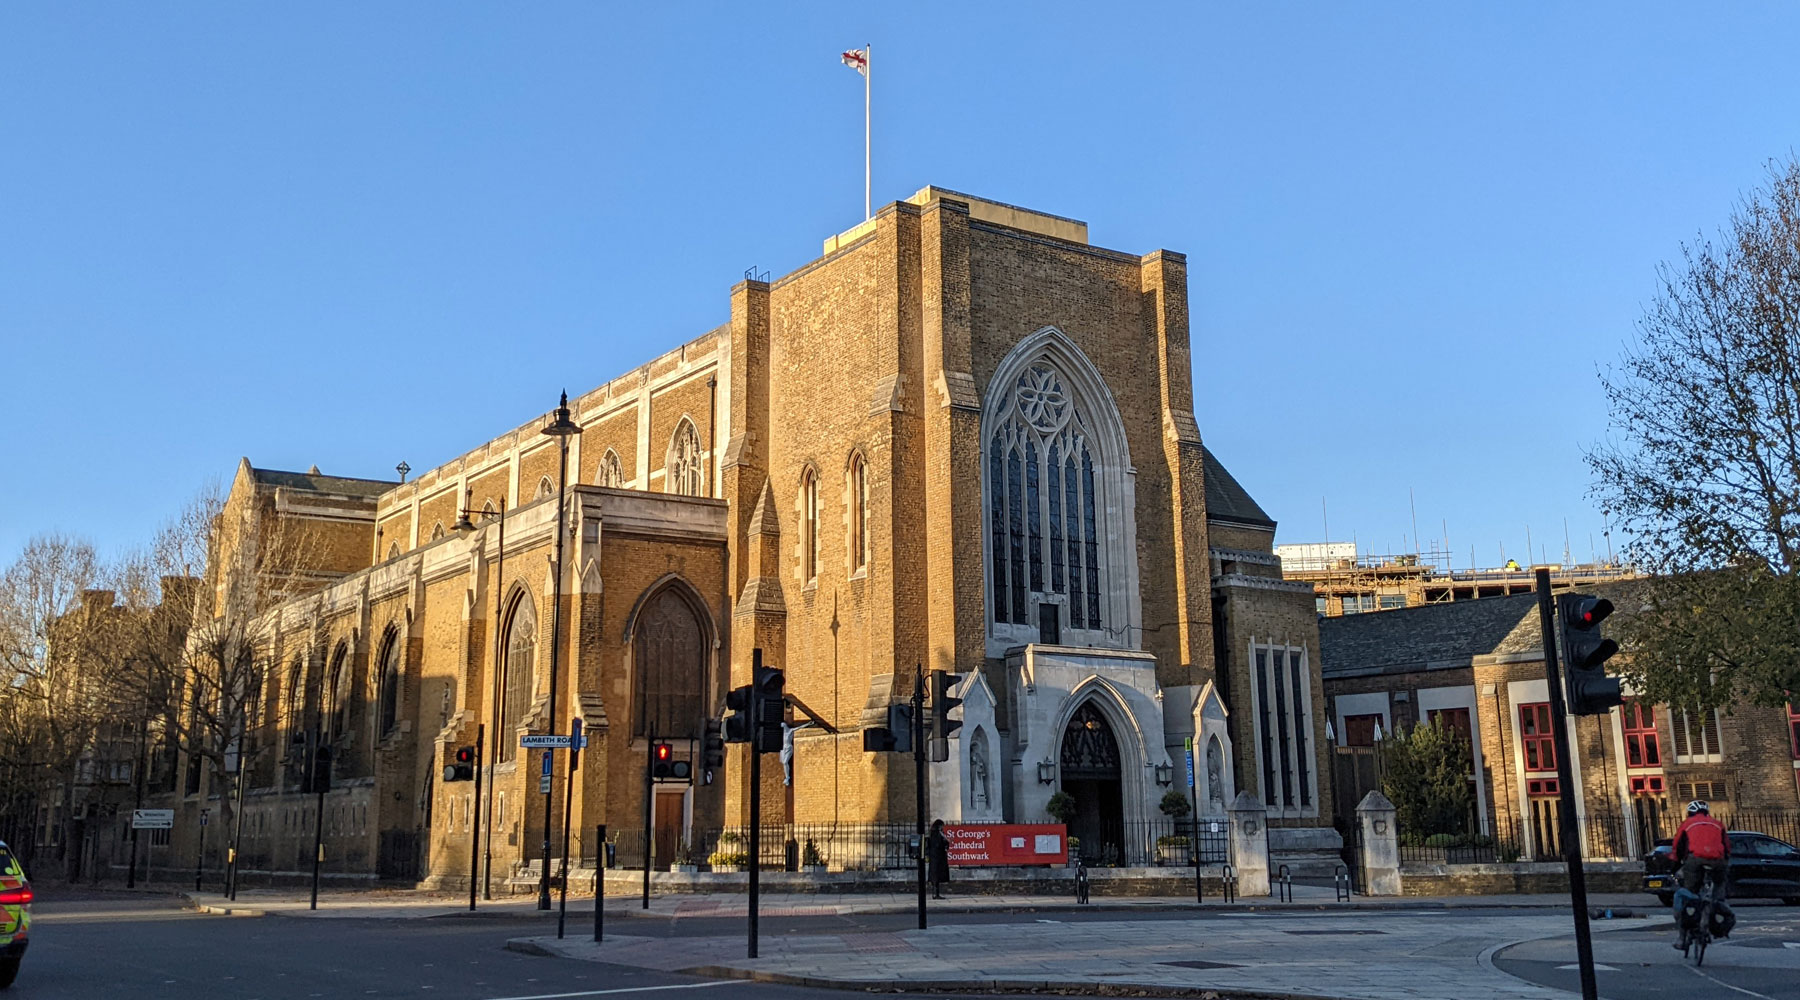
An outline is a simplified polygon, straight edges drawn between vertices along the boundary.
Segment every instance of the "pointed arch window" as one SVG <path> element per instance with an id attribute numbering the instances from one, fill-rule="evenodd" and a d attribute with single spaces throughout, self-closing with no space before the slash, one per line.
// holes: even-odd
<path id="1" fill-rule="evenodd" d="M 673 433 L 666 462 L 665 492 L 691 496 L 705 496 L 704 454 L 700 438 L 692 421 L 684 415 Z"/>
<path id="2" fill-rule="evenodd" d="M 819 508 L 818 483 L 816 472 L 809 467 L 802 472 L 798 501 L 800 506 L 800 552 L 799 575 L 803 582 L 814 582 L 818 576 L 819 538 L 818 522 Z"/>
<path id="3" fill-rule="evenodd" d="M 435 523 L 430 535 L 430 541 L 436 541 L 445 537 L 445 529 L 441 521 Z"/>
<path id="4" fill-rule="evenodd" d="M 847 528 L 847 548 L 849 568 L 852 575 L 865 570 L 869 561 L 867 463 L 860 451 L 852 453 L 847 470 Z"/>
<path id="5" fill-rule="evenodd" d="M 706 649 L 706 630 L 693 603 L 677 587 L 667 587 L 652 597 L 639 615 L 632 637 L 635 702 L 633 736 L 649 736 L 652 727 L 657 738 L 699 738 L 702 723 Z"/>
<path id="6" fill-rule="evenodd" d="M 328 700 L 329 738 L 335 740 L 346 734 L 353 683 L 352 671 L 349 664 L 349 645 L 345 642 L 340 642 L 333 655 L 327 686 Z"/>
<path id="7" fill-rule="evenodd" d="M 597 470 L 597 484 L 605 487 L 620 488 L 624 487 L 624 479 L 621 460 L 614 449 L 609 448 L 602 457 Z"/>
<path id="8" fill-rule="evenodd" d="M 401 666 L 401 641 L 398 630 L 390 628 L 385 636 L 381 652 L 377 677 L 378 692 L 377 737 L 385 737 L 393 732 L 398 722 L 400 698 Z"/>
<path id="9" fill-rule="evenodd" d="M 556 494 L 556 487 L 554 481 L 546 475 L 540 478 L 534 497 L 534 499 L 539 499 Z"/>
<path id="10" fill-rule="evenodd" d="M 512 760 L 517 741 L 512 735 L 529 712 L 535 693 L 535 656 L 537 641 L 537 625 L 535 611 L 528 594 L 521 592 L 514 599 L 507 615 L 504 647 L 506 651 L 502 683 L 501 715 L 497 722 L 496 757 L 499 762 Z"/>
<path id="11" fill-rule="evenodd" d="M 988 594 L 994 636 L 1005 641 L 1058 641 L 1064 630 L 1086 631 L 1078 642 L 1131 646 L 1137 638 L 1126 629 L 1132 598 L 1121 591 L 1131 583 L 1125 561 L 1132 558 L 1123 429 L 1102 385 L 1077 352 L 1051 341 L 1021 365 L 1004 364 L 990 387 L 983 428 Z M 1070 377 L 1071 364 L 1081 371 L 1083 378 Z"/>

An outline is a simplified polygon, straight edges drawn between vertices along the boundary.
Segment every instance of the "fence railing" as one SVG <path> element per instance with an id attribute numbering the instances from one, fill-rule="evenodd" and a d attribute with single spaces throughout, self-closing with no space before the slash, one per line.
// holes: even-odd
<path id="1" fill-rule="evenodd" d="M 1559 799 L 1533 798 L 1528 814 L 1487 834 L 1400 831 L 1400 855 L 1403 863 L 1473 864 L 1560 860 L 1563 854 Z M 1622 806 L 1618 801 L 1586 804 L 1580 818 L 1583 857 L 1595 861 L 1634 861 L 1673 836 L 1685 813 L 1665 801 L 1646 797 Z M 1743 810 L 1735 812 L 1722 802 L 1712 812 L 1732 831 L 1763 833 L 1792 844 L 1800 844 L 1800 812 Z"/>
<path id="2" fill-rule="evenodd" d="M 797 870 L 808 865 L 822 865 L 832 870 L 859 871 L 907 869 L 917 865 L 918 837 L 914 824 L 821 823 L 817 824 L 764 824 L 759 837 L 760 866 L 767 870 Z M 1229 826 L 1224 819 L 1164 818 L 1144 821 L 1111 821 L 1070 827 L 1071 855 L 1091 867 L 1212 865 L 1229 861 Z M 651 831 L 652 868 L 665 871 L 675 864 L 691 864 L 704 871 L 748 865 L 749 827 L 735 826 L 691 831 L 683 842 L 667 831 Z M 645 866 L 646 841 L 643 829 L 609 832 L 616 867 L 641 870 Z M 596 850 L 584 842 L 576 854 L 590 864 Z"/>

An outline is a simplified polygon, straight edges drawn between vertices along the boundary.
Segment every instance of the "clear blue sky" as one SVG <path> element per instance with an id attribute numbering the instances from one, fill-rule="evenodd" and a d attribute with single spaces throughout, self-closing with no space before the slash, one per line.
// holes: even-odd
<path id="1" fill-rule="evenodd" d="M 1523 554 L 1527 529 L 1558 558 L 1565 516 L 1578 559 L 1601 532 L 1580 450 L 1605 432 L 1595 366 L 1615 356 L 1654 289 L 1654 270 L 1798 145 L 1800 8 L 1785 4 L 1254 4 L 775 4 L 7 4 L 0 11 L 0 402 L 8 454 L 0 472 L 0 563 L 40 529 L 83 531 L 111 551 L 145 537 L 207 478 L 229 478 L 236 461 L 368 477 L 437 464 L 553 405 L 558 388 L 582 391 L 727 319 L 727 289 L 750 265 L 782 273 L 816 256 L 821 238 L 861 219 L 862 84 L 837 53 L 875 43 L 875 200 L 891 202 L 928 182 L 1087 220 L 1095 243 L 1138 253 L 1165 246 L 1188 254 L 1198 416 L 1205 439 L 1296 542 L 1320 540 L 1323 497 L 1333 537 L 1393 551 L 1412 533 L 1408 488 L 1428 540 L 1446 520 L 1457 564 Z"/>

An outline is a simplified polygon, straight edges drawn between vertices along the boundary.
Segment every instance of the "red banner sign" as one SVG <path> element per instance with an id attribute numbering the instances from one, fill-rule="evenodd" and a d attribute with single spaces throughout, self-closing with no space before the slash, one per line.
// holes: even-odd
<path id="1" fill-rule="evenodd" d="M 1060 824 L 947 824 L 943 830 L 948 840 L 948 858 L 951 866 L 1066 865 L 1068 860 L 1066 828 Z"/>

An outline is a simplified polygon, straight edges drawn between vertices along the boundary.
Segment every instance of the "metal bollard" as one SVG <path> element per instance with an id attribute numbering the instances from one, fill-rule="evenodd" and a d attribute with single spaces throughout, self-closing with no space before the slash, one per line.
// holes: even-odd
<path id="1" fill-rule="evenodd" d="M 1279 866 L 1274 887 L 1275 893 L 1279 901 L 1293 903 L 1291 873 L 1288 865 L 1284 864 Z"/>
<path id="2" fill-rule="evenodd" d="M 1222 892 L 1224 900 L 1227 904 L 1235 903 L 1237 899 L 1237 876 L 1234 865 L 1226 864 L 1221 864 Z"/>
<path id="3" fill-rule="evenodd" d="M 1334 883 L 1337 901 L 1350 901 L 1352 896 L 1351 885 L 1347 867 L 1340 865 L 1334 870 Z"/>
<path id="4" fill-rule="evenodd" d="M 1075 883 L 1076 889 L 1076 902 L 1083 905 L 1088 904 L 1090 899 L 1090 884 L 1087 866 L 1083 863 L 1077 866 Z"/>

